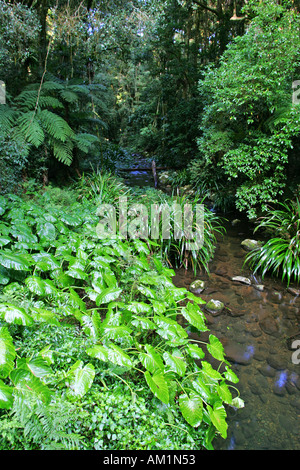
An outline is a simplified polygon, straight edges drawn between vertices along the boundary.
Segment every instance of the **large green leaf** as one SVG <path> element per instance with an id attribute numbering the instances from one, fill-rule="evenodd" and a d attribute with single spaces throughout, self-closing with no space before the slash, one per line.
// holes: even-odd
<path id="1" fill-rule="evenodd" d="M 180 376 L 183 377 L 185 374 L 187 365 L 182 356 L 179 350 L 175 349 L 171 355 L 169 352 L 165 351 L 163 355 L 164 360 L 167 366 L 169 366 L 169 369 L 175 372 Z"/>
<path id="2" fill-rule="evenodd" d="M 8 272 L 4 267 L 0 265 L 0 283 L 1 285 L 5 285 L 9 283 L 10 279 L 10 276 Z"/>
<path id="3" fill-rule="evenodd" d="M 40 252 L 40 253 L 33 254 L 32 257 L 34 259 L 36 263 L 36 269 L 39 270 L 44 271 L 48 271 L 52 270 L 59 269 L 60 266 L 58 261 L 57 260 L 52 254 L 44 252 Z"/>
<path id="4" fill-rule="evenodd" d="M 155 375 L 151 376 L 151 375 L 147 370 L 144 374 L 147 383 L 149 387 L 155 396 L 164 403 L 167 404 L 169 403 L 169 391 L 167 383 L 163 374 L 161 373 L 156 373 Z"/>
<path id="5" fill-rule="evenodd" d="M 209 344 L 207 344 L 207 348 L 210 354 L 216 359 L 220 361 L 225 361 L 224 354 L 224 349 L 222 344 L 218 338 L 212 334 L 210 334 L 209 337 Z"/>
<path id="6" fill-rule="evenodd" d="M 16 352 L 13 343 L 12 339 L 7 328 L 5 327 L 0 327 L 0 377 L 4 378 L 8 377 L 9 373 L 13 370 L 14 366 L 14 360 L 16 356 Z"/>
<path id="7" fill-rule="evenodd" d="M 132 330 L 123 324 L 122 326 L 107 326 L 101 330 L 103 342 L 107 340 L 117 340 L 130 337 Z"/>
<path id="8" fill-rule="evenodd" d="M 108 348 L 105 347 L 100 345 L 96 345 L 91 348 L 87 349 L 86 352 L 91 357 L 99 359 L 105 362 L 109 361 L 108 360 Z"/>
<path id="9" fill-rule="evenodd" d="M 23 254 L 15 254 L 2 251 L 0 255 L 0 264 L 6 268 L 8 269 L 12 269 L 20 271 L 26 271 L 30 270 L 31 265 L 34 263 L 33 259 L 27 255 Z"/>
<path id="10" fill-rule="evenodd" d="M 2 196 L 0 196 L 0 216 L 4 214 L 7 207 L 7 200 Z"/>
<path id="11" fill-rule="evenodd" d="M 13 403 L 13 388 L 5 384 L 4 383 L 1 379 L 0 382 L 0 409 L 8 409 L 12 407 Z"/>
<path id="12" fill-rule="evenodd" d="M 205 353 L 204 352 L 201 348 L 194 344 L 190 344 L 187 346 L 187 350 L 190 356 L 195 359 L 202 359 L 205 357 Z"/>
<path id="13" fill-rule="evenodd" d="M 74 312 L 74 316 L 79 320 L 83 328 L 83 331 L 89 336 L 93 338 L 98 338 L 100 334 L 101 326 L 101 319 L 98 311 L 93 311 L 92 315 L 84 315 L 77 311 L 78 312 Z"/>
<path id="14" fill-rule="evenodd" d="M 222 401 L 228 404 L 231 404 L 232 402 L 232 396 L 230 391 L 229 388 L 226 383 L 225 384 L 224 382 L 217 385 L 217 392 L 218 396 L 222 399 Z"/>
<path id="15" fill-rule="evenodd" d="M 82 361 L 77 361 L 70 369 L 67 374 L 68 380 L 68 389 L 67 393 L 69 397 L 75 398 L 79 398 L 83 397 L 92 385 L 95 375 L 95 371 L 93 365 L 89 363 L 84 366 Z"/>
<path id="16" fill-rule="evenodd" d="M 187 306 L 181 309 L 181 313 L 184 317 L 191 325 L 195 327 L 200 331 L 207 331 L 208 329 L 205 324 L 205 318 L 199 307 L 195 304 L 188 302 Z"/>
<path id="17" fill-rule="evenodd" d="M 193 392 L 191 392 L 190 395 L 184 394 L 179 395 L 179 406 L 182 414 L 188 423 L 193 427 L 197 427 L 201 424 L 203 416 L 203 402 L 200 396 Z"/>
<path id="18" fill-rule="evenodd" d="M 23 308 L 15 306 L 15 305 L 6 303 L 8 304 L 2 304 L 0 307 L 0 318 L 8 323 L 17 324 L 15 325 L 31 326 L 34 322 L 31 316 L 29 316 Z"/>
<path id="19" fill-rule="evenodd" d="M 131 367 L 134 365 L 133 364 L 130 358 L 121 348 L 114 344 L 111 344 L 109 348 L 108 349 L 108 358 L 112 363 L 125 367 Z"/>
<path id="20" fill-rule="evenodd" d="M 144 330 L 155 329 L 156 327 L 154 323 L 149 319 L 144 317 L 133 316 L 133 318 L 131 322 L 131 324 L 137 328 Z"/>
<path id="21" fill-rule="evenodd" d="M 220 433 L 223 438 L 226 439 L 227 435 L 227 430 L 228 426 L 226 420 L 227 414 L 226 416 L 226 411 L 220 400 L 219 400 L 214 403 L 213 408 L 211 406 L 207 405 L 207 410 L 209 414 L 211 420 L 213 424 Z"/>
<path id="22" fill-rule="evenodd" d="M 35 294 L 42 297 L 45 296 L 45 288 L 44 281 L 40 278 L 36 276 L 30 276 L 26 278 L 25 283 L 30 291 Z"/>
<path id="23" fill-rule="evenodd" d="M 45 323 L 59 327 L 62 325 L 60 323 L 55 312 L 46 309 L 35 307 L 31 307 L 30 313 L 34 321 L 39 322 Z"/>
<path id="24" fill-rule="evenodd" d="M 155 316 L 153 320 L 158 327 L 157 332 L 160 336 L 169 341 L 166 343 L 172 347 L 176 347 L 183 344 L 187 343 L 188 334 L 176 321 L 166 317 L 160 316 Z"/>
<path id="25" fill-rule="evenodd" d="M 114 301 L 119 297 L 122 291 L 122 289 L 118 288 L 106 288 L 97 296 L 96 301 L 97 306 Z"/>
<path id="26" fill-rule="evenodd" d="M 18 368 L 11 371 L 10 377 L 15 386 L 13 393 L 14 396 L 31 404 L 33 400 L 33 402 L 40 402 L 45 404 L 49 404 L 51 397 L 51 391 L 39 378 L 34 376 L 30 371 L 23 368 Z"/>
<path id="27" fill-rule="evenodd" d="M 145 344 L 146 353 L 143 352 L 139 353 L 139 358 L 142 364 L 147 370 L 153 374 L 153 373 L 161 371 L 163 372 L 164 370 L 164 364 L 161 355 L 156 351 L 154 347 L 149 344 Z"/>
<path id="28" fill-rule="evenodd" d="M 36 236 L 32 234 L 31 228 L 25 225 L 26 224 L 18 225 L 20 224 L 16 224 L 14 225 L 13 225 L 10 231 L 12 236 L 18 239 L 18 241 L 26 243 L 31 244 L 37 243 L 38 240 Z"/>
<path id="29" fill-rule="evenodd" d="M 46 222 L 39 222 L 37 225 L 36 231 L 39 237 L 41 243 L 48 242 L 56 239 L 56 230 L 54 225 L 50 222 L 44 221 Z"/>
<path id="30" fill-rule="evenodd" d="M 29 359 L 25 358 L 19 358 L 17 361 L 17 368 L 28 370 L 36 377 L 43 378 L 48 376 L 52 374 L 52 371 L 48 363 L 42 356 L 38 355 L 34 357 Z"/>

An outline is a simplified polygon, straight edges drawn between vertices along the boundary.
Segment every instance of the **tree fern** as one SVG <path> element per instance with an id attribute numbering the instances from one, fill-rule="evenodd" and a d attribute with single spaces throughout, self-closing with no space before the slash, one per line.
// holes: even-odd
<path id="1" fill-rule="evenodd" d="M 50 136 L 57 140 L 64 142 L 69 141 L 67 140 L 75 134 L 68 124 L 63 118 L 56 114 L 50 111 L 45 109 L 45 110 L 39 112 L 38 115 L 41 122 L 44 128 Z"/>
<path id="2" fill-rule="evenodd" d="M 37 148 L 44 143 L 50 144 L 54 157 L 66 165 L 70 165 L 73 158 L 73 150 L 75 146 L 82 152 L 87 153 L 93 143 L 97 142 L 98 138 L 92 134 L 86 133 L 80 133 L 76 134 L 69 124 L 58 112 L 63 110 L 70 105 L 75 105 L 84 95 L 85 99 L 90 93 L 89 86 L 75 82 L 73 83 L 65 82 L 55 77 L 50 76 L 42 85 L 41 87 L 39 83 L 29 84 L 13 101 L 11 107 L 4 105 L 0 107 L 0 125 L 6 134 L 10 133 L 10 137 L 24 144 L 27 143 Z M 82 119 L 72 119 L 78 127 L 82 124 Z M 73 112 L 74 117 L 78 107 L 77 104 Z M 105 123 L 101 121 L 103 127 Z"/>

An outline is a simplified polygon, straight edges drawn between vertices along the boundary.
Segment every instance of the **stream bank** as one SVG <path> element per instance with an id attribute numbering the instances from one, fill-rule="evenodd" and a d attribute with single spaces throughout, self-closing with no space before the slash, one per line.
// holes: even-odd
<path id="1" fill-rule="evenodd" d="M 266 277 L 263 281 L 258 276 L 254 277 L 244 264 L 246 252 L 240 244 L 245 238 L 254 238 L 247 221 L 234 224 L 230 220 L 225 224 L 226 232 L 224 236 L 217 236 L 218 241 L 214 257 L 209 266 L 210 275 L 202 274 L 195 277 L 192 270 L 178 269 L 173 281 L 176 286 L 188 288 L 196 278 L 205 281 L 205 289 L 198 295 L 207 302 L 212 299 L 220 301 L 224 304 L 224 309 L 218 314 L 208 313 L 203 306 L 209 330 L 207 337 L 211 333 L 218 337 L 224 346 L 226 355 L 239 379 L 236 385 L 245 404 L 245 408 L 237 410 L 228 407 L 228 436 L 226 440 L 218 437 L 213 442 L 215 450 L 300 450 L 299 438 L 300 434 L 299 420 L 300 414 L 300 364 L 294 364 L 292 358 L 291 339 L 300 329 L 300 296 L 292 295 L 279 280 Z M 126 176 L 126 183 L 131 186 L 153 186 L 152 173 L 139 171 L 138 165 L 135 173 Z M 244 276 L 250 279 L 251 286 L 231 279 L 237 276 Z M 201 333 L 201 340 L 205 340 L 205 334 Z M 300 334 L 293 339 L 300 339 Z"/>

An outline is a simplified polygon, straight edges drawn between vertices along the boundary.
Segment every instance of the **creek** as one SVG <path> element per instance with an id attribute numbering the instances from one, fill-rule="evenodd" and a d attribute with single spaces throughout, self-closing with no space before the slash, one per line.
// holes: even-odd
<path id="1" fill-rule="evenodd" d="M 227 360 L 231 363 L 232 368 L 239 378 L 239 383 L 235 385 L 245 403 L 245 407 L 237 410 L 231 407 L 227 409 L 228 435 L 225 440 L 218 437 L 213 442 L 215 450 L 299 450 L 300 423 L 300 364 L 296 364 L 293 357 L 292 341 L 300 338 L 300 296 L 295 296 L 287 290 L 285 285 L 278 280 L 270 278 L 261 279 L 243 265 L 246 253 L 240 243 L 245 239 L 254 237 L 247 221 L 240 221 L 234 225 L 230 220 L 225 223 L 226 232 L 224 236 L 219 236 L 214 257 L 209 266 L 209 274 L 198 273 L 195 278 L 193 270 L 177 269 L 173 281 L 176 286 L 188 288 L 195 279 L 205 280 L 205 287 L 199 296 L 206 302 L 212 299 L 221 301 L 225 306 L 221 313 L 213 314 L 207 312 L 203 306 L 209 332 L 201 333 L 201 341 L 211 333 L 218 337 L 223 344 Z M 128 175 L 127 183 L 131 185 L 144 186 L 153 186 L 153 178 L 151 172 L 147 175 L 137 169 L 135 174 Z M 251 280 L 251 286 L 239 282 L 231 281 L 234 276 L 244 276 Z M 194 339 L 200 339 L 193 332 Z M 233 389 L 233 396 L 237 395 Z"/>

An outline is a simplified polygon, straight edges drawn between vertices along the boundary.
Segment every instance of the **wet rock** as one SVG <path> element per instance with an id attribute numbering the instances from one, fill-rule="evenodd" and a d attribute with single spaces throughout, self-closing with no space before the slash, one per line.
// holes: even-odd
<path id="1" fill-rule="evenodd" d="M 251 285 L 251 280 L 245 277 L 241 276 L 234 276 L 236 277 L 232 277 L 231 280 L 234 281 L 242 283 L 247 285 Z"/>
<path id="2" fill-rule="evenodd" d="M 300 289 L 292 288 L 293 287 L 289 287 L 288 286 L 287 291 L 290 293 L 295 296 L 299 296 L 300 294 Z"/>
<path id="3" fill-rule="evenodd" d="M 260 362 L 265 360 L 265 353 L 259 350 L 256 350 L 253 357 L 254 357 L 254 359 Z"/>
<path id="4" fill-rule="evenodd" d="M 215 270 L 215 274 L 219 276 L 225 277 L 228 273 L 227 269 L 223 267 L 219 267 Z"/>
<path id="5" fill-rule="evenodd" d="M 261 390 L 259 386 L 254 382 L 254 383 L 249 384 L 250 388 L 252 394 L 256 395 L 260 395 L 261 394 Z"/>
<path id="6" fill-rule="evenodd" d="M 247 251 L 251 251 L 258 248 L 262 245 L 260 241 L 255 240 L 251 239 L 246 239 L 241 242 L 241 246 Z"/>
<path id="7" fill-rule="evenodd" d="M 282 299 L 282 295 L 281 292 L 277 291 L 272 291 L 268 296 L 269 300 L 273 303 L 279 304 L 280 303 Z"/>
<path id="8" fill-rule="evenodd" d="M 269 365 L 265 365 L 258 369 L 261 374 L 267 377 L 271 377 L 271 378 L 275 377 L 276 371 Z"/>
<path id="9" fill-rule="evenodd" d="M 256 284 L 253 285 L 253 286 L 256 290 L 261 291 L 265 290 L 264 289 L 264 285 Z"/>
<path id="10" fill-rule="evenodd" d="M 242 431 L 240 430 L 237 432 L 236 430 L 235 435 L 235 441 L 236 445 L 240 446 L 244 445 L 245 441 L 246 440 L 244 435 Z"/>
<path id="11" fill-rule="evenodd" d="M 212 299 L 205 305 L 205 309 L 209 312 L 214 316 L 220 315 L 224 308 L 224 303 L 218 300 Z"/>
<path id="12" fill-rule="evenodd" d="M 277 356 L 272 355 L 268 357 L 267 358 L 267 363 L 272 367 L 277 370 L 284 370 L 286 367 L 286 361 L 283 359 Z"/>
<path id="13" fill-rule="evenodd" d="M 247 346 L 236 343 L 232 341 L 228 340 L 228 342 L 224 345 L 224 349 L 226 356 L 228 360 L 234 363 L 245 365 L 247 365 L 251 362 L 253 355 L 252 347 L 251 345 Z"/>
<path id="14" fill-rule="evenodd" d="M 278 333 L 279 329 L 277 321 L 272 317 L 270 316 L 268 316 L 264 318 L 259 322 L 260 328 L 261 326 L 262 331 L 269 335 L 276 336 Z"/>
<path id="15" fill-rule="evenodd" d="M 293 383 L 289 381 L 288 382 L 286 385 L 286 388 L 289 395 L 293 395 L 297 393 L 297 389 L 294 383 Z"/>
<path id="16" fill-rule="evenodd" d="M 232 221 L 232 226 L 236 226 L 237 225 L 241 222 L 240 219 L 235 219 L 233 220 Z"/>
<path id="17" fill-rule="evenodd" d="M 197 294 L 195 295 L 202 293 L 205 287 L 205 282 L 202 280 L 195 280 L 190 284 L 189 289 L 192 293 Z"/>
<path id="18" fill-rule="evenodd" d="M 260 329 L 256 328 L 257 329 L 253 329 L 251 332 L 252 336 L 256 338 L 262 335 L 262 333 Z"/>
<path id="19" fill-rule="evenodd" d="M 276 382 L 273 386 L 273 393 L 279 396 L 284 396 L 286 394 L 286 390 L 284 386 L 281 386 L 277 383 Z"/>

